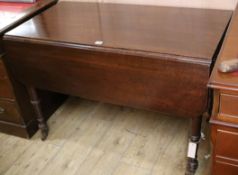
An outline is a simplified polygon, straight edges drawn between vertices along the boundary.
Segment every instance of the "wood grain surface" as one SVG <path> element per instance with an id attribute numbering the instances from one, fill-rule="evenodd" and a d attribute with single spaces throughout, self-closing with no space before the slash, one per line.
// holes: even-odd
<path id="1" fill-rule="evenodd" d="M 141 51 L 153 53 L 161 53 L 188 57 L 209 62 L 213 55 L 224 31 L 224 27 L 227 25 L 231 15 L 231 11 L 182 8 L 147 6 L 114 4 L 92 3 L 66 2 L 59 2 L 59 3 L 43 13 L 35 17 L 24 24 L 7 33 L 5 38 L 10 37 L 20 37 L 37 40 L 50 41 L 83 45 L 95 47 L 95 41 L 104 41 L 100 47 L 120 49 Z M 36 30 L 31 30 L 36 26 Z"/>

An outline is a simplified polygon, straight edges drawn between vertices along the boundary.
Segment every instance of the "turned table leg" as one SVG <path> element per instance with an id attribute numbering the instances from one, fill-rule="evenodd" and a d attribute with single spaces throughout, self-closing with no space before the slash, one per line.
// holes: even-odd
<path id="1" fill-rule="evenodd" d="M 184 174 L 189 175 L 194 175 L 198 167 L 198 164 L 197 155 L 199 143 L 201 136 L 201 132 L 202 116 L 194 118 L 191 119 L 191 131 L 189 144 L 188 149 L 188 159 L 186 173 Z"/>
<path id="2" fill-rule="evenodd" d="M 42 140 L 46 140 L 46 139 L 48 135 L 49 129 L 47 124 L 43 116 L 40 103 L 40 100 L 37 93 L 36 89 L 33 87 L 28 87 L 28 91 L 30 99 L 30 101 L 33 106 L 33 108 L 35 112 L 37 118 L 38 124 L 39 129 L 41 130 L 41 135 L 42 133 L 41 138 Z"/>

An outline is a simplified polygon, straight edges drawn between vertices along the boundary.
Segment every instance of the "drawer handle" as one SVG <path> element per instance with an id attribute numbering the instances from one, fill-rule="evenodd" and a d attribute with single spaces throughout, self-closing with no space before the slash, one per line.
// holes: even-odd
<path id="1" fill-rule="evenodd" d="M 0 114 L 3 114 L 5 111 L 5 109 L 1 107 L 0 108 Z"/>

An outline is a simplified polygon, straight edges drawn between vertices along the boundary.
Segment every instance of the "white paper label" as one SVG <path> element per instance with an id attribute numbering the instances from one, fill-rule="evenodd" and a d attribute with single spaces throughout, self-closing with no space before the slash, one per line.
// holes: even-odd
<path id="1" fill-rule="evenodd" d="M 188 148 L 188 152 L 187 156 L 190 158 L 194 158 L 195 160 L 196 157 L 197 143 L 189 142 Z"/>
<path id="2" fill-rule="evenodd" d="M 96 40 L 98 41 L 95 41 L 95 45 L 102 45 L 103 43 L 104 42 L 100 40 Z"/>

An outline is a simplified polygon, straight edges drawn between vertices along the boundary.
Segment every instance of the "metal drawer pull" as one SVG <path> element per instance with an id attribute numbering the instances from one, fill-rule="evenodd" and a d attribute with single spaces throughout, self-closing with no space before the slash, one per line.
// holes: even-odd
<path id="1" fill-rule="evenodd" d="M 0 108 L 0 114 L 3 114 L 5 111 L 5 109 L 1 107 Z"/>

